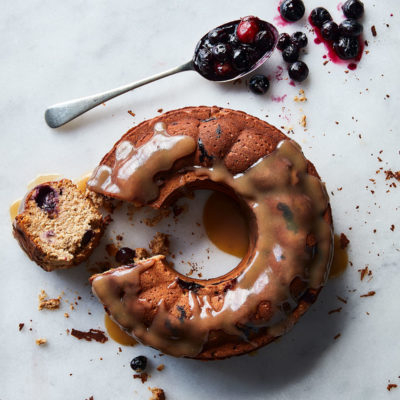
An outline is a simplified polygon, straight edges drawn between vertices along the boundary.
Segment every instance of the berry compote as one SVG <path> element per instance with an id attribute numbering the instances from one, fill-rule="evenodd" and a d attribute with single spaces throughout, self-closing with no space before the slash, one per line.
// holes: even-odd
<path id="1" fill-rule="evenodd" d="M 276 45 L 278 37 L 278 33 L 276 29 L 273 25 L 254 16 L 249 16 L 236 21 L 230 22 L 213 29 L 198 42 L 193 59 L 194 68 L 204 77 L 209 80 L 216 81 L 223 81 L 233 79 L 243 74 L 252 70 L 262 64 L 272 53 Z"/>

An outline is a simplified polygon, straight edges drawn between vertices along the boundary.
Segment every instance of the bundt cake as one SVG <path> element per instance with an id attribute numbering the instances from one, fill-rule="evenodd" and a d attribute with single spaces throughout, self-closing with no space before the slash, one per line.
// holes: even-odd
<path id="1" fill-rule="evenodd" d="M 89 257 L 101 238 L 104 228 L 104 222 L 102 216 L 90 199 L 69 180 L 63 179 L 58 181 L 48 182 L 38 185 L 29 192 L 22 201 L 19 212 L 13 222 L 13 232 L 20 245 L 30 258 L 47 271 L 62 268 L 67 268 L 80 263 Z"/>
<path id="2" fill-rule="evenodd" d="M 333 252 L 332 222 L 328 196 L 313 165 L 304 157 L 299 146 L 278 130 L 267 123 L 242 112 L 214 107 L 190 107 L 173 111 L 144 122 L 128 131 L 104 157 L 88 182 L 88 188 L 98 193 L 134 203 L 159 208 L 169 205 L 187 191 L 198 189 L 210 189 L 227 193 L 239 202 L 247 216 L 250 229 L 250 244 L 246 256 L 225 275 L 208 280 L 194 279 L 180 274 L 170 267 L 163 256 L 159 255 L 105 272 L 91 277 L 92 289 L 112 318 L 127 332 L 140 341 L 171 355 L 202 359 L 220 359 L 252 351 L 272 341 L 290 329 L 315 300 L 328 275 Z"/>

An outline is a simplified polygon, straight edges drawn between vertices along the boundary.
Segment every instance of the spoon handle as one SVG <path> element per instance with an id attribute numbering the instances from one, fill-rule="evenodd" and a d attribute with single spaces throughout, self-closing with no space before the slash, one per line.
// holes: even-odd
<path id="1" fill-rule="evenodd" d="M 149 77 L 108 91 L 85 97 L 61 103 L 56 104 L 46 109 L 45 114 L 45 120 L 49 127 L 56 128 L 61 126 L 93 108 L 111 99 L 127 92 L 131 90 L 149 83 L 177 73 L 194 69 L 192 61 L 189 62 L 155 75 Z"/>

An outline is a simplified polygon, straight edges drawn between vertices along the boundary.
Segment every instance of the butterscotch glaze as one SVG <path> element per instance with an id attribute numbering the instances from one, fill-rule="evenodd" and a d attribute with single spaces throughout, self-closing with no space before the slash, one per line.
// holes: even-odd
<path id="1" fill-rule="evenodd" d="M 308 173 L 308 165 L 298 145 L 293 141 L 285 140 L 269 155 L 261 158 L 244 172 L 232 176 L 222 161 L 215 159 L 211 168 L 199 167 L 193 169 L 198 179 L 207 179 L 222 187 L 228 187 L 247 205 L 250 225 L 250 245 L 247 254 L 239 265 L 227 275 L 209 280 L 192 280 L 188 282 L 168 265 L 163 256 L 157 256 L 133 266 L 125 266 L 91 277 L 93 291 L 116 321 L 141 342 L 175 356 L 197 357 L 215 336 L 215 332 L 222 332 L 247 343 L 255 348 L 259 346 L 258 338 L 262 334 L 273 338 L 281 335 L 292 326 L 296 319 L 291 316 L 306 290 L 319 290 L 326 281 L 332 257 L 332 226 L 324 217 L 328 204 L 328 196 L 322 183 L 318 178 Z M 152 294 L 156 286 L 161 296 L 155 304 Z M 150 198 L 135 193 L 135 198 Z"/>
<path id="2" fill-rule="evenodd" d="M 194 152 L 196 148 L 196 142 L 190 136 L 182 135 L 169 136 L 164 123 L 160 122 L 155 124 L 153 137 L 141 146 L 135 147 L 130 141 L 123 141 L 119 143 L 115 153 L 115 161 L 113 166 L 100 165 L 95 170 L 92 176 L 88 181 L 87 186 L 92 190 L 98 193 L 109 195 L 119 199 L 132 202 L 138 205 L 144 205 L 157 198 L 159 191 L 159 185 L 154 180 L 155 175 L 160 172 L 169 170 L 175 161 Z"/>

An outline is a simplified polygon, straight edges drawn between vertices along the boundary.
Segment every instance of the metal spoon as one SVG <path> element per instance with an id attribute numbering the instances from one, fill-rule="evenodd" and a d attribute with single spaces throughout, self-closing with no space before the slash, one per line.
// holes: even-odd
<path id="1" fill-rule="evenodd" d="M 149 83 L 180 72 L 192 70 L 201 73 L 196 70 L 193 59 L 181 65 L 163 72 L 138 81 L 133 82 L 117 88 L 93 95 L 76 99 L 61 103 L 56 104 L 46 109 L 45 114 L 45 120 L 49 127 L 56 128 L 61 126 L 72 120 L 95 107 L 109 100 L 134 89 Z M 251 69 L 226 80 L 220 80 L 217 82 L 227 82 L 235 80 L 249 74 L 257 68 L 267 60 L 273 52 L 275 44 L 272 49 L 268 51 L 255 63 Z M 276 44 L 278 33 L 275 27 L 267 22 L 268 27 L 271 31 L 274 37 L 274 43 Z M 223 27 L 229 24 L 239 23 L 241 21 L 237 20 L 220 26 Z M 207 33 L 200 41 L 204 39 L 209 34 Z M 208 80 L 213 80 L 204 76 L 200 74 Z"/>

